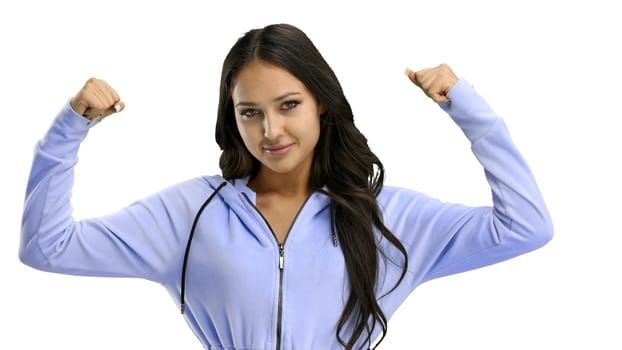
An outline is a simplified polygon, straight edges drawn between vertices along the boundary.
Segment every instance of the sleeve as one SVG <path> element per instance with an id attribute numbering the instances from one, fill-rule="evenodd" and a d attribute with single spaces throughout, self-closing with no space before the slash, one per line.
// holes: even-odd
<path id="1" fill-rule="evenodd" d="M 111 215 L 78 221 L 74 220 L 70 202 L 74 176 L 74 168 L 78 160 L 77 153 L 91 126 L 87 119 L 75 114 L 68 102 L 55 119 L 45 137 L 37 143 L 29 179 L 27 185 L 20 240 L 19 257 L 22 262 L 36 269 L 53 272 L 79 275 L 121 277 L 139 277 L 161 283 L 172 260 L 178 253 L 180 242 L 188 233 L 187 216 L 192 206 L 187 203 L 183 186 L 173 186 L 137 202 Z"/>
<path id="2" fill-rule="evenodd" d="M 389 215 L 388 227 L 397 235 L 405 246 L 409 255 L 409 272 L 414 274 L 414 285 L 428 280 L 493 264 L 528 252 L 543 246 L 552 238 L 553 228 L 551 219 L 535 180 L 527 164 L 513 143 L 504 122 L 490 107 L 468 82 L 462 79 L 447 94 L 451 102 L 439 104 L 462 130 L 471 143 L 471 149 L 483 168 L 492 192 L 493 207 L 470 207 L 460 204 L 446 203 L 411 190 L 390 190 L 385 196 L 383 211 Z"/>

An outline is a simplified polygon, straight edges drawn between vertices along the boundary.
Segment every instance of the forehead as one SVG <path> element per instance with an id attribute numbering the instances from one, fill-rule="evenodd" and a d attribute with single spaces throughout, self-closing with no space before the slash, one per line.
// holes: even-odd
<path id="1" fill-rule="evenodd" d="M 260 102 L 270 100 L 277 96 L 290 92 L 309 93 L 305 85 L 287 70 L 277 65 L 264 61 L 258 60 L 254 60 L 244 66 L 235 77 L 232 84 L 232 97 L 234 102 L 245 101 Z"/>

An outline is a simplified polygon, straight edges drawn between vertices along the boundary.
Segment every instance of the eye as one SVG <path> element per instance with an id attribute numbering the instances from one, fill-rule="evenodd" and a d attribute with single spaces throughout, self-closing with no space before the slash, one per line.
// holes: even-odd
<path id="1" fill-rule="evenodd" d="M 259 114 L 259 111 L 256 109 L 245 109 L 240 111 L 240 115 L 245 118 L 251 118 Z"/>
<path id="2" fill-rule="evenodd" d="M 294 108 L 301 103 L 299 101 L 291 100 L 289 101 L 287 101 L 282 104 L 282 109 L 287 110 L 293 109 Z"/>

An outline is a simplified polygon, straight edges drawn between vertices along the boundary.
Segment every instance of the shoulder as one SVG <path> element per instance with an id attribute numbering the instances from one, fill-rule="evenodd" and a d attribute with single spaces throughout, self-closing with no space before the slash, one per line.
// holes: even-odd
<path id="1" fill-rule="evenodd" d="M 165 202 L 176 201 L 194 201 L 194 199 L 200 199 L 212 193 L 224 182 L 227 182 L 219 175 L 205 175 L 186 179 L 168 186 L 153 194 L 156 197 Z"/>
<path id="2" fill-rule="evenodd" d="M 394 214 L 399 215 L 405 210 L 408 210 L 424 202 L 431 200 L 432 199 L 425 194 L 415 190 L 407 188 L 392 186 L 386 186 L 385 184 L 377 198 L 378 205 L 385 215 L 390 215 Z"/>
<path id="3" fill-rule="evenodd" d="M 180 181 L 170 187 L 195 188 L 203 188 L 207 189 L 209 188 L 214 189 L 220 186 L 224 182 L 229 182 L 220 175 L 202 175 Z"/>
<path id="4" fill-rule="evenodd" d="M 446 203 L 437 198 L 428 195 L 419 191 L 407 188 L 392 186 L 384 186 L 377 198 L 378 205 L 383 213 L 387 218 L 395 218 L 415 214 L 422 217 L 434 216 L 442 209 L 456 204 L 450 203 Z"/>
<path id="5" fill-rule="evenodd" d="M 430 199 L 430 197 L 423 193 L 413 189 L 401 187 L 394 186 L 390 186 L 384 185 L 381 191 L 377 198 L 379 204 L 385 204 L 398 202 L 410 202 L 414 200 L 423 200 Z"/>

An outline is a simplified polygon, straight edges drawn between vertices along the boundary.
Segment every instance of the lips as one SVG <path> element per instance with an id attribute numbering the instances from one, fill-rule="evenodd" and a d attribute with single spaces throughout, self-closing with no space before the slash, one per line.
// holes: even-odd
<path id="1" fill-rule="evenodd" d="M 278 145 L 264 146 L 263 149 L 266 152 L 277 155 L 279 154 L 283 154 L 289 150 L 293 144 L 287 144 L 283 145 Z"/>

